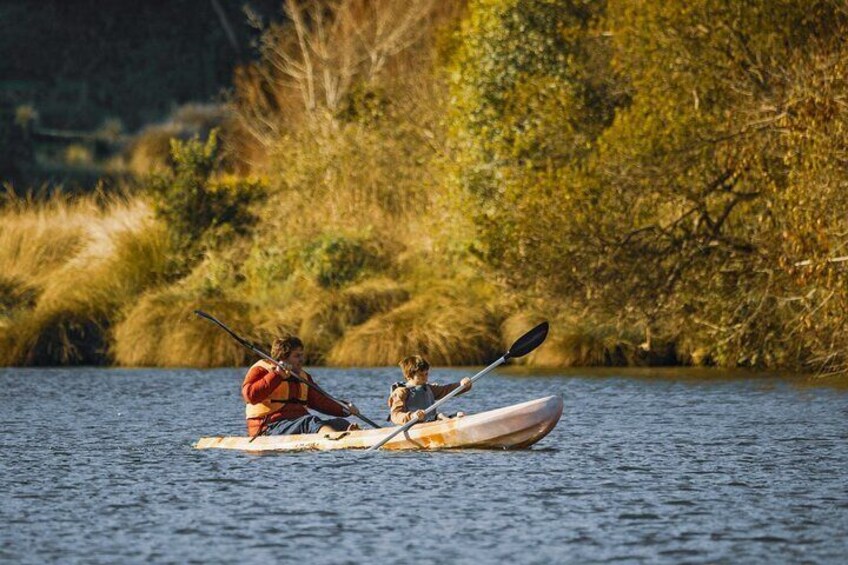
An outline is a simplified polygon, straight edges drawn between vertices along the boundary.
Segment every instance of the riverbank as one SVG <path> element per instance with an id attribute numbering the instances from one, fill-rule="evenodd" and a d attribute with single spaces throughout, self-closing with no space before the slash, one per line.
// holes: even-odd
<path id="1" fill-rule="evenodd" d="M 520 362 L 535 368 L 595 366 L 693 366 L 714 364 L 706 343 L 695 349 L 687 337 L 649 342 L 644 332 L 619 330 L 611 322 L 573 315 L 562 304 L 524 297 L 496 283 L 496 275 L 481 265 L 440 266 L 433 252 L 395 240 L 321 236 L 304 246 L 312 255 L 267 250 L 258 239 L 237 241 L 232 247 L 208 253 L 189 274 L 175 279 L 171 271 L 175 253 L 166 228 L 156 217 L 150 201 L 140 196 L 57 197 L 47 202 L 12 200 L 0 213 L 0 365 L 230 366 L 248 364 L 253 358 L 222 331 L 192 315 L 195 309 L 206 309 L 258 344 L 266 344 L 282 333 L 295 333 L 307 342 L 311 364 L 351 366 L 393 365 L 406 354 L 421 352 L 437 365 L 481 365 L 500 355 L 511 342 L 537 322 L 549 318 L 553 327 L 547 344 Z"/>

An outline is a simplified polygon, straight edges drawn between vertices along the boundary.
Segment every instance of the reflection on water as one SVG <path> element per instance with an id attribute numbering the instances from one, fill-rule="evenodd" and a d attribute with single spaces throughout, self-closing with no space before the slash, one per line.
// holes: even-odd
<path id="1" fill-rule="evenodd" d="M 754 379 L 646 370 L 624 379 L 622 371 L 537 373 L 514 367 L 479 381 L 470 395 L 456 399 L 453 410 L 479 411 L 557 393 L 564 395 L 566 409 L 558 427 L 532 450 L 513 452 L 474 451 L 378 453 L 340 452 L 252 455 L 223 451 L 195 451 L 190 446 L 200 435 L 243 434 L 239 370 L 165 371 L 83 369 L 0 371 L 0 522 L 0 561 L 188 561 L 219 562 L 296 559 L 306 562 L 418 561 L 429 562 L 582 562 L 591 561 L 710 562 L 841 561 L 848 550 L 848 394 L 833 387 L 799 387 L 796 380 Z M 383 421 L 389 384 L 398 378 L 394 370 L 315 370 L 323 386 L 355 401 L 372 420 Z M 453 381 L 474 371 L 433 370 L 434 380 Z"/>

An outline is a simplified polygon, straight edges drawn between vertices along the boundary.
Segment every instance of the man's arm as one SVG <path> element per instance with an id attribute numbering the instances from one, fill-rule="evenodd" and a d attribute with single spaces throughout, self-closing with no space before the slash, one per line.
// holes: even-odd
<path id="1" fill-rule="evenodd" d="M 283 376 L 273 371 L 271 371 L 261 366 L 254 366 L 248 372 L 242 386 L 242 396 L 245 401 L 250 404 L 257 404 L 269 398 L 273 390 L 279 386 L 283 380 Z"/>
<path id="2" fill-rule="evenodd" d="M 307 403 L 308 407 L 326 414 L 339 417 L 345 417 L 350 414 L 337 403 L 331 400 L 310 386 L 308 389 Z M 313 382 L 312 377 L 303 371 L 300 377 L 309 382 Z"/>

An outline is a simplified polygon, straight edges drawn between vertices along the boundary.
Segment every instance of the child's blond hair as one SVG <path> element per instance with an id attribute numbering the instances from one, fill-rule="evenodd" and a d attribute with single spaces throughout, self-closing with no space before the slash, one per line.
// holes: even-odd
<path id="1" fill-rule="evenodd" d="M 405 358 L 398 364 L 402 370 L 405 379 L 409 380 L 419 374 L 425 373 L 429 371 L 430 366 L 426 359 L 425 359 L 419 355 L 413 355 Z"/>

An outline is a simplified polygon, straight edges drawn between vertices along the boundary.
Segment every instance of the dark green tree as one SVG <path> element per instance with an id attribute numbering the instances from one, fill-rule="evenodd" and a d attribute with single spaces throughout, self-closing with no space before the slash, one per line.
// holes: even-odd
<path id="1" fill-rule="evenodd" d="M 217 131 L 213 131 L 204 143 L 196 138 L 186 142 L 175 139 L 171 140 L 172 170 L 167 174 L 154 177 L 150 186 L 156 215 L 167 225 L 178 260 L 177 271 L 181 273 L 199 259 L 205 250 L 233 237 L 246 235 L 256 218 L 250 207 L 266 193 L 263 184 L 259 181 L 237 178 L 229 179 L 215 176 L 219 160 L 219 147 L 217 139 Z"/>

